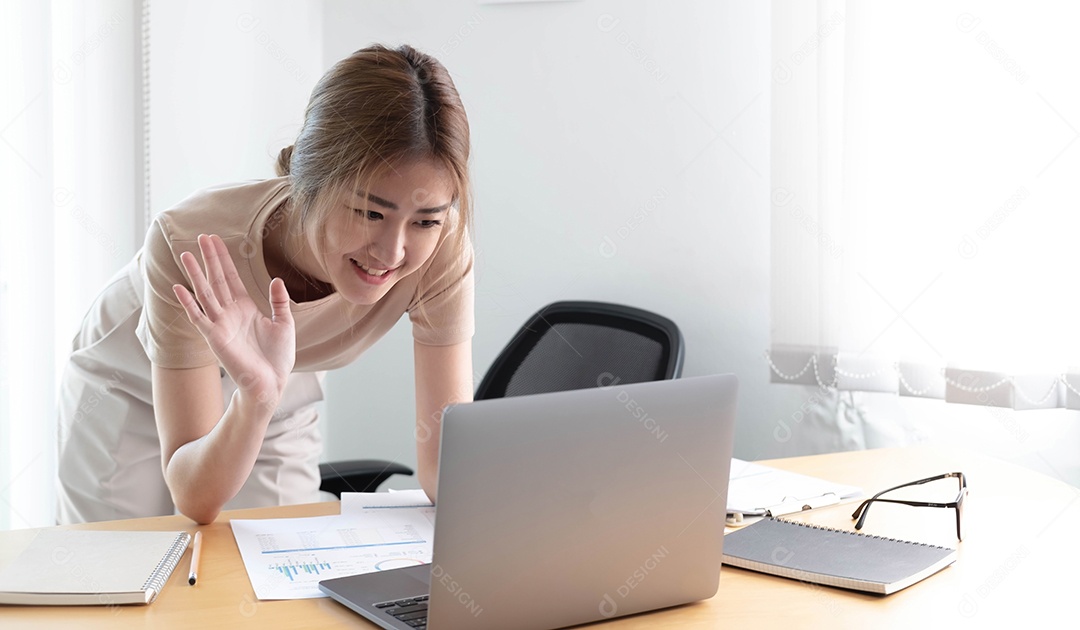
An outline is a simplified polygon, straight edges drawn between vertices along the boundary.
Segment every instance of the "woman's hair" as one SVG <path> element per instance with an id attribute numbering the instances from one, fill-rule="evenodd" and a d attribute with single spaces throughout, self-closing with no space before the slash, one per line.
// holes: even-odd
<path id="1" fill-rule="evenodd" d="M 294 145 L 281 150 L 276 166 L 278 176 L 291 176 L 292 200 L 300 230 L 309 230 L 309 241 L 321 249 L 324 244 L 322 227 L 330 212 L 341 211 L 329 203 L 329 196 L 344 186 L 355 186 L 357 190 L 371 191 L 370 183 L 411 161 L 428 160 L 443 167 L 451 179 L 456 209 L 455 245 L 460 251 L 471 222 L 471 187 L 467 165 L 470 149 L 469 127 L 465 111 L 453 82 L 444 66 L 432 57 L 406 45 L 393 49 L 373 44 L 336 63 L 316 84 L 306 111 L 304 123 Z"/>

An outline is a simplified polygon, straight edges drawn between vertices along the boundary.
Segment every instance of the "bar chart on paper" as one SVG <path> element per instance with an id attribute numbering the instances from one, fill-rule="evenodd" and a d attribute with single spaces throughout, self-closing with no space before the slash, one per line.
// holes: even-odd
<path id="1" fill-rule="evenodd" d="M 322 562 L 313 557 L 311 562 L 299 564 L 294 563 L 286 564 L 278 563 L 272 567 L 288 578 L 290 582 L 294 581 L 295 576 L 299 576 L 302 572 L 307 575 L 321 575 L 323 570 L 328 571 L 332 570 L 331 564 L 326 562 Z"/>
<path id="2" fill-rule="evenodd" d="M 260 599 L 291 599 L 323 597 L 317 582 L 327 579 L 431 562 L 434 506 L 393 507 L 335 516 L 289 519 L 232 520 L 231 526 L 256 596 Z"/>

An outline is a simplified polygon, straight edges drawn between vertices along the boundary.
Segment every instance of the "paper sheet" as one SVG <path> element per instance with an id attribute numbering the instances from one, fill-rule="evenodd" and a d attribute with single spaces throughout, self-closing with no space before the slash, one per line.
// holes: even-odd
<path id="1" fill-rule="evenodd" d="M 342 493 L 342 514 L 333 516 L 283 519 L 237 519 L 231 521 L 232 530 L 256 596 L 260 599 L 294 599 L 324 597 L 317 585 L 320 580 L 431 562 L 435 509 L 421 490 L 390 493 Z"/>
<path id="2" fill-rule="evenodd" d="M 727 509 L 728 514 L 763 515 L 777 506 L 788 505 L 795 506 L 788 509 L 773 510 L 775 516 L 800 510 L 802 505 L 833 504 L 862 495 L 863 491 L 858 487 L 834 483 L 818 478 L 782 470 L 734 458 L 731 464 Z"/>

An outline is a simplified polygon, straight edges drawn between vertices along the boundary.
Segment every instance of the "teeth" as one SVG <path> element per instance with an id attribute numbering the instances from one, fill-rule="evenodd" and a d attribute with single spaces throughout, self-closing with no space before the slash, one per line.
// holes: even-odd
<path id="1" fill-rule="evenodd" d="M 388 270 L 373 270 L 365 266 L 357 263 L 354 259 L 353 263 L 367 274 L 377 277 L 380 277 L 388 273 Z"/>

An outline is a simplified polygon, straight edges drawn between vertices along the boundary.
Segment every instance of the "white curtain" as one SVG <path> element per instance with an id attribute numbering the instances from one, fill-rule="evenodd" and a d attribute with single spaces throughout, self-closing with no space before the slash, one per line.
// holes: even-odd
<path id="1" fill-rule="evenodd" d="M 1080 169 L 1080 84 L 1074 71 L 1080 44 L 1072 30 L 1080 17 L 1080 5 L 1068 2 L 1007 3 L 926 1 L 898 3 L 773 0 L 772 205 L 772 340 L 768 355 L 773 382 L 810 384 L 831 389 L 887 392 L 1014 409 L 1080 407 L 1080 340 L 1075 282 L 1080 195 L 1075 175 Z"/>
<path id="2" fill-rule="evenodd" d="M 0 193 L 3 208 L 0 212 L 0 529 L 40 526 L 54 523 L 56 459 L 56 391 L 58 379 L 83 314 L 106 280 L 132 256 L 145 229 L 145 212 L 142 24 L 142 0 L 56 0 L 49 2 L 6 0 L 0 3 Z"/>

